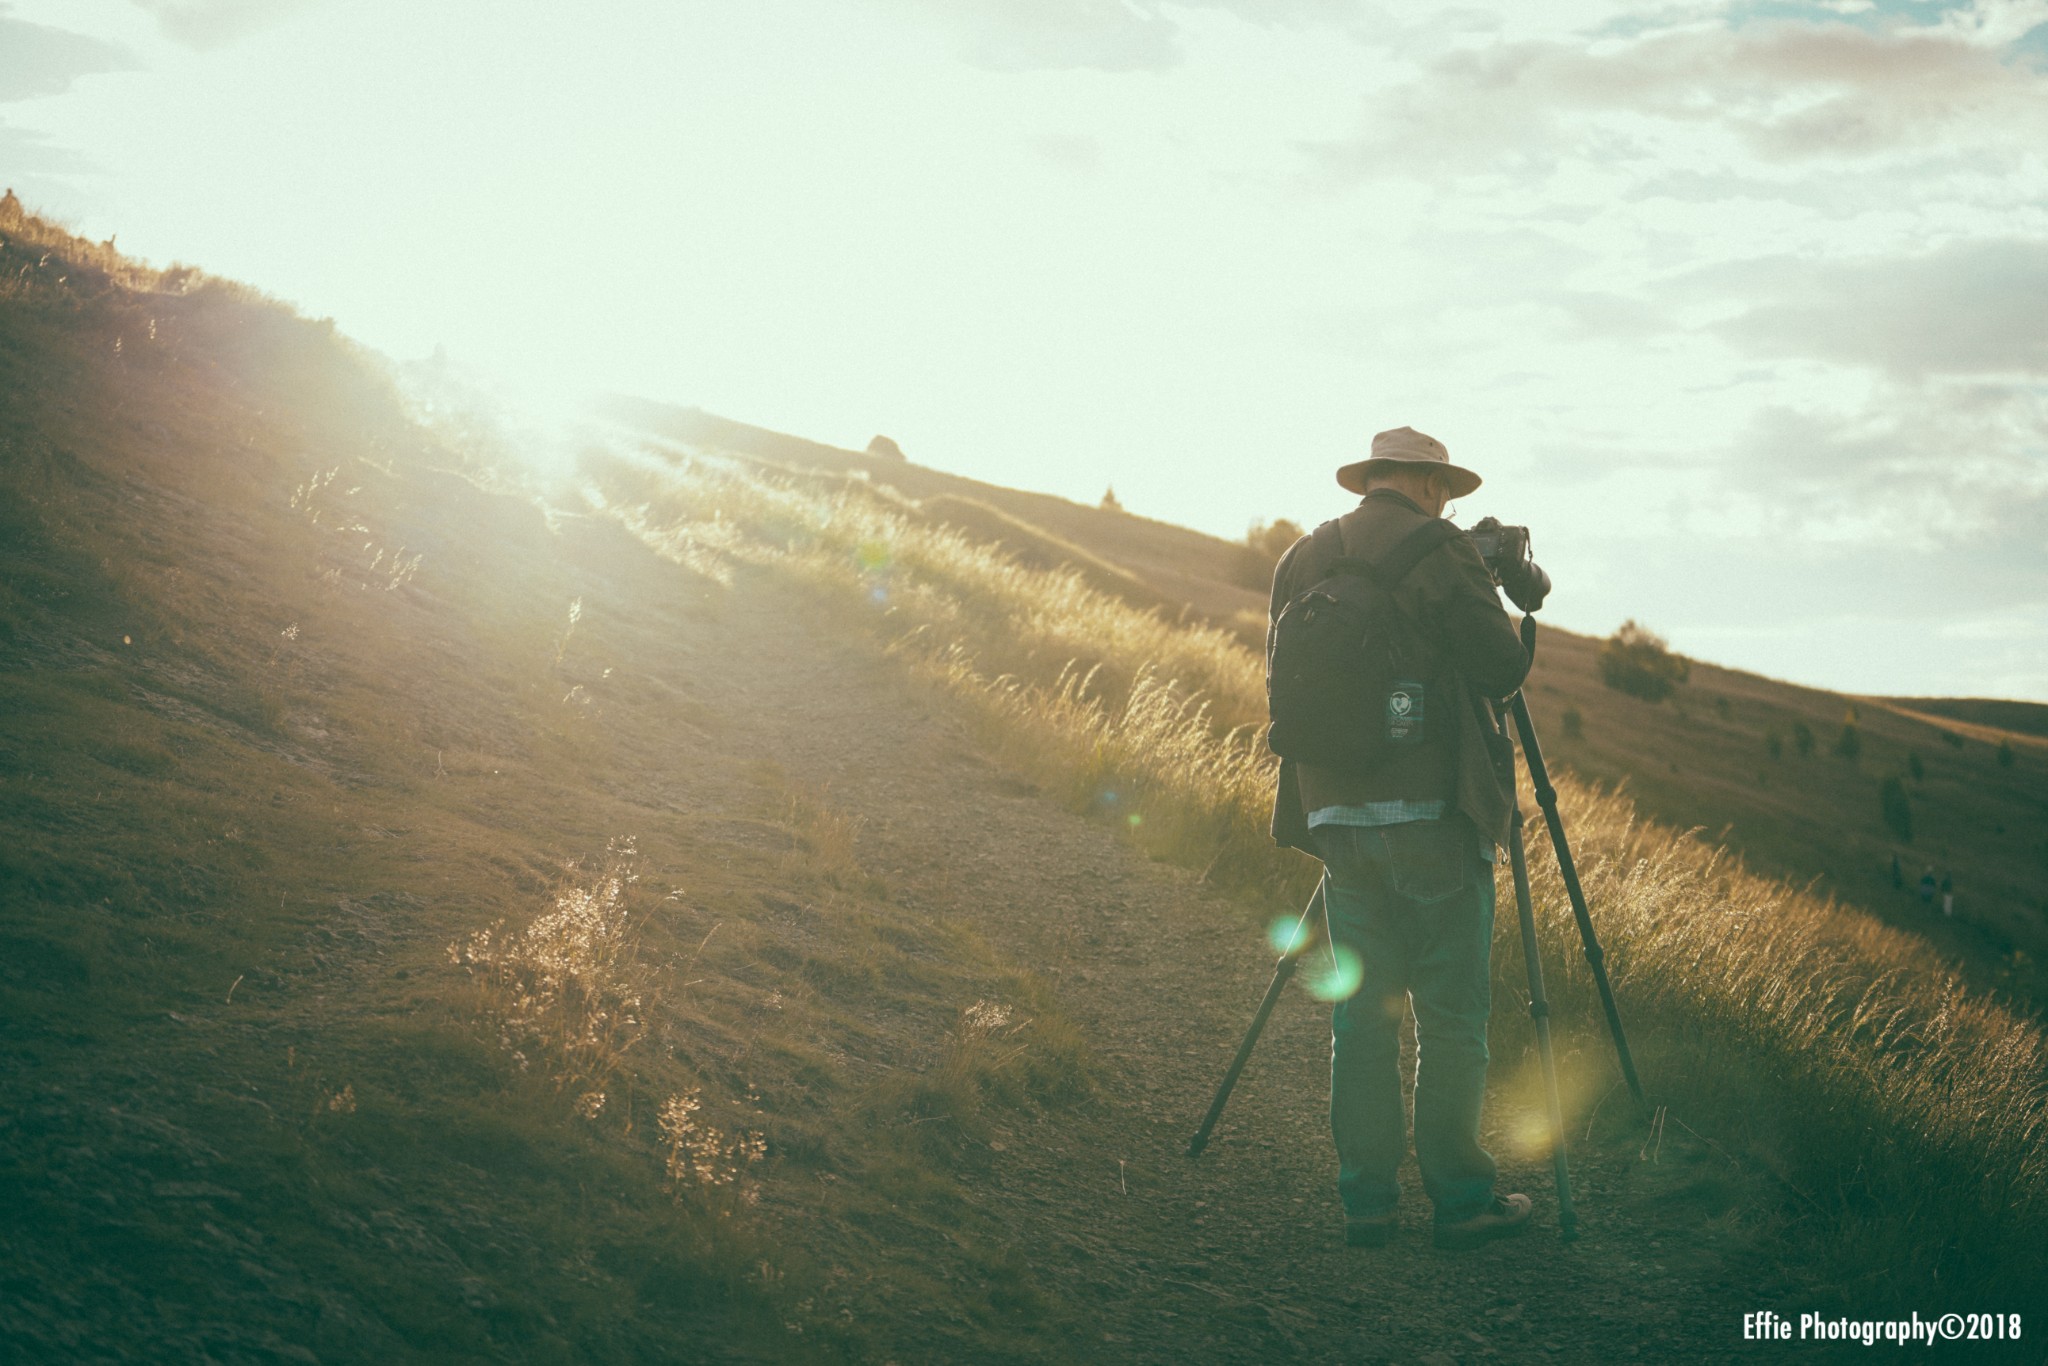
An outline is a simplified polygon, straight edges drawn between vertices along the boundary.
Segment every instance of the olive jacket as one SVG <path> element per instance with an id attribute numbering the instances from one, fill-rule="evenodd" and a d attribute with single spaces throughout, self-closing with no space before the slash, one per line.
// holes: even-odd
<path id="1" fill-rule="evenodd" d="M 1505 845 L 1515 810 L 1508 746 L 1483 699 L 1507 698 L 1521 685 L 1531 663 L 1478 552 L 1467 538 L 1457 535 L 1427 554 L 1395 590 L 1395 600 L 1439 647 L 1445 668 L 1436 689 L 1446 695 L 1426 699 L 1425 742 L 1390 755 L 1369 774 L 1353 775 L 1282 760 L 1270 833 L 1278 844 L 1316 854 L 1306 814 L 1322 808 L 1395 800 L 1440 800 L 1469 818 L 1483 839 Z M 1395 490 L 1380 487 L 1365 495 L 1357 508 L 1338 519 L 1346 554 L 1371 558 L 1384 554 L 1429 516 L 1417 503 Z M 1283 554 L 1274 576 L 1269 618 L 1325 575 L 1306 535 Z M 1274 635 L 1268 630 L 1268 666 Z"/>

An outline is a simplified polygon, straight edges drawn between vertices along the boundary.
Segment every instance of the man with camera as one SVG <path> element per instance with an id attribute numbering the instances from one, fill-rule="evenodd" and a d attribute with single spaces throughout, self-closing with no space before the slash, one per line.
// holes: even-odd
<path id="1" fill-rule="evenodd" d="M 1407 1142 L 1399 1069 L 1400 1026 L 1412 1000 L 1418 1039 L 1413 1141 L 1426 1193 L 1435 1207 L 1435 1245 L 1458 1250 L 1524 1231 L 1532 1208 L 1527 1195 L 1495 1193 L 1496 1165 L 1478 1139 L 1486 1070 L 1495 856 L 1516 816 L 1506 744 L 1487 699 L 1507 698 L 1520 686 L 1531 661 L 1496 593 L 1502 587 L 1524 611 L 1539 605 L 1549 581 L 1528 557 L 1526 531 L 1486 522 L 1467 536 L 1441 519 L 1445 504 L 1478 488 L 1480 476 L 1451 463 L 1443 443 L 1406 427 L 1377 434 L 1369 457 L 1337 471 L 1339 485 L 1362 496 L 1358 507 L 1299 540 L 1280 560 L 1273 583 L 1267 669 L 1275 717 L 1270 742 L 1282 758 L 1273 822 L 1274 839 L 1324 862 L 1326 922 L 1333 951 L 1363 972 L 1357 991 L 1334 1006 L 1331 1111 L 1348 1243 L 1381 1246 L 1397 1231 L 1398 1170 Z"/>

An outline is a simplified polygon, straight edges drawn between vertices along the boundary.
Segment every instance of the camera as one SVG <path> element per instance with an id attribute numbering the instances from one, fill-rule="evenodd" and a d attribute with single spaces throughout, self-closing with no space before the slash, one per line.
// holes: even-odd
<path id="1" fill-rule="evenodd" d="M 1539 609 L 1551 587 L 1548 575 L 1532 559 L 1529 528 L 1504 524 L 1489 516 L 1465 532 L 1493 577 L 1517 608 L 1525 612 L 1533 612 Z"/>
<path id="2" fill-rule="evenodd" d="M 1498 576 L 1504 565 L 1531 561 L 1529 528 L 1522 526 L 1504 525 L 1495 518 L 1489 517 L 1477 523 L 1466 533 L 1491 572 Z"/>

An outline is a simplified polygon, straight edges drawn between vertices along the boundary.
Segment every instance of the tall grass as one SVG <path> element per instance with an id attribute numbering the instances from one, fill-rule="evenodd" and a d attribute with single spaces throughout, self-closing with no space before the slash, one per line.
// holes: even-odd
<path id="1" fill-rule="evenodd" d="M 639 926 L 628 895 L 638 878 L 630 841 L 613 841 L 602 867 L 584 876 L 579 869 L 555 891 L 550 908 L 519 929 L 509 929 L 502 920 L 447 946 L 449 962 L 464 969 L 482 990 L 484 1013 L 497 1019 L 499 1044 L 523 1072 L 538 1063 L 558 1091 L 574 1094 L 578 1111 L 593 1119 L 606 1107 L 608 1089 L 646 1034 L 651 977 L 639 954 Z"/>
<path id="2" fill-rule="evenodd" d="M 592 453 L 582 463 L 591 494 L 663 554 L 719 579 L 737 562 L 778 563 L 849 593 L 892 622 L 929 628 L 936 641 L 963 643 L 984 672 L 1050 681 L 1070 662 L 1097 669 L 1097 690 L 1120 696 L 1146 671 L 1183 695 L 1200 693 L 1209 701 L 1209 722 L 1222 728 L 1264 720 L 1264 696 L 1257 658 L 1229 632 L 1182 625 L 1091 587 L 1079 571 L 1029 569 L 1005 552 L 942 524 L 925 523 L 855 481 L 830 489 L 750 476 L 738 468 L 699 458 L 684 463 L 675 475 L 619 455 Z"/>
<path id="3" fill-rule="evenodd" d="M 1626 797 L 1577 784 L 1566 775 L 1558 784 L 1565 819 L 1651 1087 L 1680 1119 L 1781 1181 L 1785 1206 L 1817 1237 L 1834 1288 L 1862 1305 L 1920 1303 L 1930 1288 L 2003 1296 L 2036 1292 L 2048 1274 L 2042 1231 L 2048 1212 L 2048 1054 L 2037 1026 L 1966 990 L 1926 946 L 1851 909 L 1751 873 L 1707 842 L 1639 819 Z M 1222 631 L 1180 626 L 1088 587 L 1076 574 L 1028 569 L 991 547 L 918 522 L 855 486 L 828 491 L 753 477 L 702 459 L 669 472 L 621 455 L 596 455 L 584 466 L 592 495 L 663 554 L 722 577 L 754 565 L 867 614 L 898 654 L 978 707 L 1011 759 L 1081 806 L 1115 813 L 1149 849 L 1236 886 L 1299 898 L 1314 872 L 1305 859 L 1275 850 L 1265 834 L 1275 764 L 1258 739 L 1263 697 L 1258 658 Z M 1539 830 L 1530 849 L 1540 937 L 1563 1018 L 1597 1030 L 1598 1012 L 1561 882 Z M 1495 974 L 1503 996 L 1519 996 L 1520 949 L 1505 915 Z M 1496 1012 L 1495 1029 L 1514 1044 L 1527 1027 L 1510 1012 Z"/>

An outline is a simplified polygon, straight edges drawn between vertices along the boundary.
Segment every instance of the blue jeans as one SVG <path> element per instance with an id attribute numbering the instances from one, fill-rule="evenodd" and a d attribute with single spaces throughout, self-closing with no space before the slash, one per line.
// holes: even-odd
<path id="1" fill-rule="evenodd" d="M 1383 826 L 1322 825 L 1313 832 L 1327 869 L 1326 908 L 1331 943 L 1357 954 L 1364 973 L 1359 990 L 1333 1008 L 1331 1122 L 1339 1160 L 1339 1194 L 1348 1217 L 1372 1217 L 1393 1210 L 1400 1197 L 1397 1172 L 1408 1141 L 1399 1070 L 1400 1027 L 1411 999 L 1417 1026 L 1418 1057 L 1414 1104 L 1414 1143 L 1423 1183 L 1440 1223 L 1463 1219 L 1484 1209 L 1492 1198 L 1497 1166 L 1478 1140 L 1488 1058 L 1486 1034 L 1490 1005 L 1490 950 L 1495 903 L 1492 871 L 1469 820 L 1455 816 Z"/>

